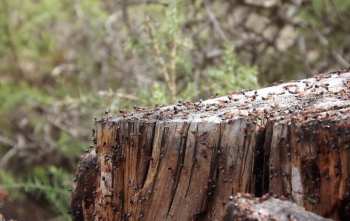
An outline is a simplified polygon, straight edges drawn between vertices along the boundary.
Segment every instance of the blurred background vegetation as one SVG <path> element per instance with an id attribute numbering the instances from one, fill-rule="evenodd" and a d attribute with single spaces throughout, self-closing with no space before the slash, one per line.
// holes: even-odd
<path id="1" fill-rule="evenodd" d="M 100 118 L 106 109 L 113 114 L 121 110 L 129 110 L 136 106 L 150 106 L 169 103 L 184 99 L 196 100 L 229 93 L 236 90 L 260 87 L 282 80 L 304 78 L 316 73 L 339 68 L 349 67 L 350 55 L 350 0 L 239 0 L 235 1 L 179 0 L 0 0 L 0 213 L 18 220 L 69 220 L 69 198 L 73 174 L 80 156 L 91 144 L 91 129 L 94 125 L 94 118 Z"/>

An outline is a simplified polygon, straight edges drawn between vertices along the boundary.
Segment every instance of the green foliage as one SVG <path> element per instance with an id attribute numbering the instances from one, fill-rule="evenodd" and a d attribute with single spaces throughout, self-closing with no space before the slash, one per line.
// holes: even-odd
<path id="1" fill-rule="evenodd" d="M 322 26 L 322 18 L 326 15 L 329 22 L 335 22 L 339 23 L 341 21 L 345 20 L 349 14 L 350 6 L 350 1 L 346 0 L 331 0 L 333 1 L 325 0 L 311 0 L 312 4 L 308 7 L 304 7 L 300 12 L 301 17 L 306 21 L 313 25 L 314 26 Z"/>
<path id="2" fill-rule="evenodd" d="M 3 171 L 0 171 L 0 180 L 3 187 L 10 191 L 12 197 L 23 197 L 22 194 L 34 194 L 36 197 L 46 199 L 53 207 L 54 211 L 62 217 L 62 220 L 72 220 L 68 214 L 69 209 L 68 206 L 69 205 L 70 189 L 72 176 L 66 172 L 62 170 L 52 166 L 48 168 L 35 168 L 30 176 L 24 179 L 20 180 L 15 179 L 13 176 Z"/>
<path id="3" fill-rule="evenodd" d="M 334 14 L 336 14 L 340 12 L 347 12 L 350 7 L 350 2 L 346 0 L 331 0 L 333 1 L 325 0 L 312 0 L 312 7 L 316 14 L 320 16 L 320 15 L 324 14 L 327 10 L 333 10 L 334 12 Z"/>
<path id="4" fill-rule="evenodd" d="M 8 49 L 3 51 L 4 53 L 13 54 L 18 59 L 37 59 L 44 56 L 54 52 L 55 44 L 52 33 L 49 30 L 54 20 L 56 20 L 63 15 L 61 9 L 61 1 L 55 0 L 54 1 L 48 0 L 38 2 L 36 1 L 20 1 L 16 0 L 12 1 L 3 0 L 1 5 L 2 12 L 4 16 L 4 20 L 1 21 L 1 28 L 0 32 L 4 34 L 0 45 L 4 45 L 8 44 L 10 47 L 4 49 Z"/>
<path id="5" fill-rule="evenodd" d="M 142 52 L 150 55 L 154 55 L 150 58 L 156 58 L 151 61 L 156 72 L 161 75 L 164 83 L 168 90 L 168 92 L 164 91 L 167 95 L 163 97 L 169 97 L 168 103 L 176 100 L 176 96 L 181 95 L 182 90 L 186 90 L 186 86 L 180 89 L 178 86 L 177 79 L 189 76 L 192 69 L 191 54 L 192 43 L 190 39 L 183 34 L 182 29 L 186 18 L 185 15 L 185 8 L 184 1 L 178 0 L 176 1 L 169 1 L 168 6 L 163 8 L 156 16 L 149 14 L 145 24 L 145 34 L 148 38 L 143 41 L 145 45 L 150 45 L 150 47 L 143 47 L 147 50 Z M 155 91 L 159 92 L 159 88 Z M 155 87 L 159 87 L 156 84 Z"/>
<path id="6" fill-rule="evenodd" d="M 0 126 L 7 129 L 2 130 L 2 133 L 13 133 L 16 131 L 9 131 L 10 128 L 13 128 L 12 124 L 14 120 L 27 114 L 31 121 L 38 123 L 42 121 L 38 115 L 33 114 L 35 108 L 39 106 L 43 106 L 51 104 L 53 99 L 49 96 L 42 92 L 36 88 L 30 87 L 24 83 L 20 84 L 10 84 L 0 83 Z M 1 150 L 1 144 L 0 147 Z"/>
<path id="7" fill-rule="evenodd" d="M 6 113 L 11 112 L 17 109 L 21 106 L 27 105 L 32 107 L 36 105 L 48 105 L 52 101 L 52 97 L 46 95 L 42 92 L 36 88 L 31 87 L 27 85 L 23 82 L 22 84 L 6 84 L 0 82 L 0 113 Z"/>
<path id="8" fill-rule="evenodd" d="M 223 64 L 221 67 L 215 68 L 210 69 L 208 74 L 210 79 L 208 80 L 213 83 L 210 86 L 212 92 L 222 95 L 229 93 L 230 91 L 242 89 L 242 88 L 249 89 L 257 88 L 258 86 L 257 77 L 257 73 L 256 68 L 240 64 L 238 61 L 232 48 L 226 47 L 225 53 L 223 59 Z"/>
<path id="9" fill-rule="evenodd" d="M 193 51 L 195 43 L 185 30 L 188 18 L 186 0 L 168 1 L 163 5 L 151 4 L 140 7 L 135 6 L 131 9 L 143 16 L 128 19 L 142 27 L 137 34 L 133 33 L 127 25 L 122 23 L 118 14 L 114 14 L 102 1 L 92 0 L 69 1 L 65 0 L 40 0 L 34 1 L 0 0 L 0 95 L 0 125 L 2 129 L 0 136 L 6 136 L 16 144 L 18 137 L 25 139 L 25 145 L 41 147 L 51 146 L 62 161 L 75 163 L 89 141 L 90 129 L 93 125 L 92 118 L 107 109 L 114 113 L 121 109 L 129 109 L 135 105 L 149 106 L 174 102 L 179 99 L 199 99 L 218 93 L 223 94 L 233 90 L 258 87 L 256 69 L 240 63 L 232 48 L 227 47 L 215 66 L 211 66 L 208 71 L 198 71 L 194 74 Z M 22 197 L 35 197 L 49 204 L 54 213 L 69 221 L 68 209 L 69 193 L 73 169 L 66 165 L 62 165 L 60 170 L 55 163 L 48 165 L 27 167 L 26 173 L 0 171 L 1 185 L 7 188 L 11 197 L 18 199 Z M 133 80 L 124 80 L 114 72 L 120 68 L 122 75 L 128 74 L 133 64 L 127 64 L 129 57 L 140 58 L 145 75 L 149 73 L 150 88 L 135 86 Z M 4 153 L 14 147 L 0 144 L 0 153 Z M 114 45 L 114 41 L 120 41 L 121 48 Z M 121 63 L 114 62 L 119 59 Z"/>
<path id="10" fill-rule="evenodd" d="M 139 101 L 139 105 L 148 106 L 159 105 L 163 105 L 167 104 L 172 101 L 171 100 L 170 94 L 168 92 L 166 85 L 163 84 L 158 82 L 155 82 L 150 90 L 140 90 L 138 93 Z"/>
<path id="11" fill-rule="evenodd" d="M 146 33 L 150 40 L 150 45 L 152 50 L 141 52 L 148 54 L 154 54 L 150 57 L 159 61 L 154 64 L 155 72 L 160 73 L 163 77 L 165 86 L 159 85 L 159 83 L 155 84 L 153 90 L 151 90 L 152 95 L 147 97 L 153 99 L 154 102 L 164 104 L 174 102 L 176 96 L 181 99 L 192 99 L 201 94 L 224 94 L 233 90 L 238 90 L 244 88 L 256 88 L 258 85 L 256 68 L 241 64 L 238 60 L 233 49 L 227 46 L 222 57 L 222 62 L 219 66 L 210 68 L 208 72 L 208 78 L 202 78 L 197 82 L 198 88 L 195 87 L 192 63 L 192 51 L 193 43 L 190 38 L 185 35 L 182 31 L 184 27 L 186 19 L 186 14 L 184 5 L 184 1 L 170 1 L 169 6 L 164 8 L 162 17 L 165 19 L 159 19 L 159 14 L 156 14 L 156 17 L 146 22 Z M 186 85 L 179 87 L 176 79 L 185 79 Z M 152 102 L 145 102 L 149 104 Z"/>
<path id="12" fill-rule="evenodd" d="M 85 143 L 78 140 L 67 133 L 68 132 L 61 131 L 59 138 L 57 141 L 58 148 L 62 153 L 63 155 L 68 157 L 69 158 L 73 158 L 73 159 L 81 154 L 87 145 Z"/>

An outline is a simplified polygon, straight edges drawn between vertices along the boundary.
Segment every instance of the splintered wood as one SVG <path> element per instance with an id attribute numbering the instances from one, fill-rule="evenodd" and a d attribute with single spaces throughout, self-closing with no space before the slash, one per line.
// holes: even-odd
<path id="1" fill-rule="evenodd" d="M 343 71 L 320 75 L 313 78 L 288 83 L 253 91 L 234 93 L 227 96 L 200 102 L 179 102 L 175 105 L 150 109 L 137 108 L 135 112 L 122 114 L 114 118 L 108 116 L 97 122 L 96 147 L 82 158 L 76 177 L 76 182 L 72 197 L 72 213 L 75 221 L 113 221 L 126 220 L 161 221 L 168 220 L 191 221 L 223 220 L 229 197 L 237 193 L 249 193 L 259 197 L 266 193 L 271 193 L 288 199 L 314 213 L 337 220 L 350 220 L 350 72 Z"/>

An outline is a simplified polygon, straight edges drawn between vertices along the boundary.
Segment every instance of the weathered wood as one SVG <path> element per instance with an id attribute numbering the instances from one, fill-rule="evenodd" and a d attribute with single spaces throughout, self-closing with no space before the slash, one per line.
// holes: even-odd
<path id="1" fill-rule="evenodd" d="M 284 221 L 331 221 L 331 219 L 327 219 L 307 211 L 303 208 L 289 201 L 279 199 L 269 196 L 265 196 L 261 198 L 255 198 L 251 196 L 239 194 L 233 197 L 227 202 L 226 211 L 224 221 L 248 221 L 252 220 L 257 221 L 269 221 L 273 220 Z"/>
<path id="2" fill-rule="evenodd" d="M 332 217 L 336 219 L 346 220 L 350 220 L 350 153 L 349 149 L 350 141 L 350 108 L 340 108 L 336 110 L 326 111 L 322 113 L 309 113 L 302 116 L 296 115 L 292 118 L 283 120 L 270 125 L 272 131 L 272 138 L 270 143 L 265 146 L 265 149 L 270 149 L 269 157 L 269 169 L 267 173 L 270 177 L 269 187 L 268 189 L 279 195 L 285 195 L 307 209 L 327 217 Z"/>
<path id="3" fill-rule="evenodd" d="M 77 174 L 77 182 L 72 201 L 72 212 L 75 220 L 103 220 L 107 221 L 128 220 L 160 221 L 167 220 L 223 220 L 227 196 L 240 192 L 252 193 L 257 196 L 270 192 L 285 196 L 311 211 L 340 220 L 346 220 L 350 215 L 349 185 L 350 165 L 349 161 L 350 119 L 349 113 L 350 103 L 350 72 L 336 72 L 304 80 L 279 85 L 254 91 L 236 93 L 227 96 L 196 103 L 180 102 L 175 105 L 148 110 L 140 109 L 133 113 L 124 113 L 118 118 L 106 117 L 97 123 L 96 167 L 83 169 Z M 86 165 L 91 158 L 87 157 L 81 165 Z"/>
<path id="4" fill-rule="evenodd" d="M 95 202 L 97 187 L 96 183 L 98 178 L 99 170 L 99 165 L 97 161 L 97 156 L 94 149 L 92 151 L 82 157 L 76 176 L 74 190 L 72 194 L 71 208 L 74 213 L 74 219 L 79 220 L 94 220 L 95 208 Z"/>

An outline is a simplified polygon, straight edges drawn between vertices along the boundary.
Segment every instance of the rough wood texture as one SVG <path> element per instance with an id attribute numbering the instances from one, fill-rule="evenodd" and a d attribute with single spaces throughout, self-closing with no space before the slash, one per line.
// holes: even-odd
<path id="1" fill-rule="evenodd" d="M 309 210 L 327 217 L 332 217 L 337 219 L 346 220 L 350 220 L 350 197 L 349 193 L 350 187 L 350 157 L 349 153 L 350 137 L 350 108 L 342 108 L 337 110 L 333 110 L 311 115 L 305 114 L 302 121 L 297 120 L 292 124 L 288 125 L 288 122 L 284 121 L 270 125 L 272 132 L 272 140 L 265 146 L 267 159 L 269 159 L 269 172 L 270 180 L 268 190 L 272 190 L 276 194 L 284 195 L 292 199 Z M 296 114 L 296 118 L 300 117 Z"/>
<path id="2" fill-rule="evenodd" d="M 105 221 L 134 220 L 156 221 L 173 220 L 223 220 L 228 196 L 238 192 L 252 193 L 257 196 L 270 192 L 287 197 L 309 210 L 325 216 L 341 220 L 350 220 L 350 183 L 349 179 L 350 171 L 349 153 L 350 149 L 350 73 L 345 71 L 331 73 L 304 80 L 283 84 L 254 91 L 236 93 L 227 96 L 196 103 L 180 102 L 175 105 L 147 110 L 140 108 L 134 113 L 122 113 L 120 117 L 114 118 L 108 117 L 97 122 L 97 135 L 96 154 L 90 153 L 82 162 L 77 175 L 77 181 L 72 200 L 72 212 L 75 220 L 101 220 Z"/>
<path id="3" fill-rule="evenodd" d="M 223 221 L 269 221 L 273 220 L 280 221 L 331 221 L 331 219 L 327 219 L 310 212 L 308 212 L 303 208 L 295 204 L 288 201 L 275 198 L 269 196 L 265 196 L 261 198 L 255 198 L 248 195 L 243 195 L 239 194 L 228 201 L 226 208 L 226 213 Z"/>

